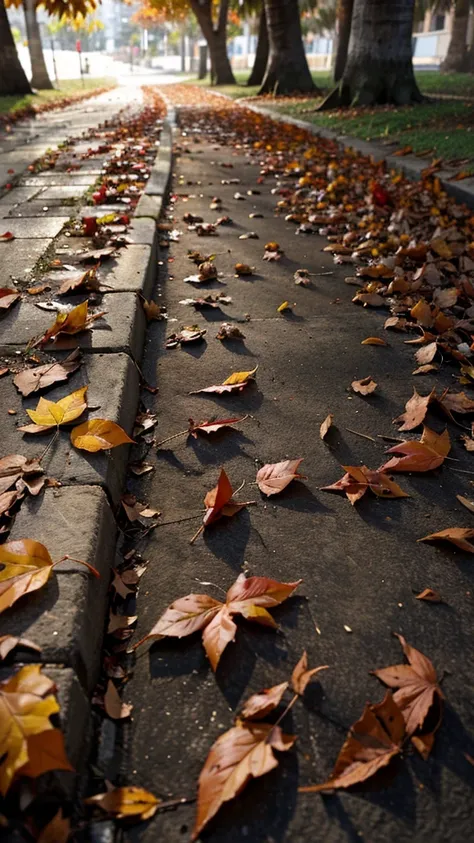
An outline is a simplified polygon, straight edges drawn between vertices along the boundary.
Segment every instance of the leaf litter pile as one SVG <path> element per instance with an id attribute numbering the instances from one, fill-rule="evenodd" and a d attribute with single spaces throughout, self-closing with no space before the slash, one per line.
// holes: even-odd
<path id="1" fill-rule="evenodd" d="M 349 265 L 354 306 L 377 309 L 389 339 L 369 337 L 360 344 L 379 347 L 382 355 L 398 341 L 414 344 L 414 375 L 436 374 L 448 366 L 459 386 L 408 395 L 405 411 L 395 421 L 399 426 L 380 467 L 344 466 L 342 478 L 320 488 L 343 493 L 355 507 L 361 498 L 406 498 L 409 494 L 391 477 L 392 473 L 435 473 L 449 458 L 453 438 L 474 414 L 472 350 L 474 333 L 474 216 L 445 196 L 434 169 L 428 169 L 420 186 L 386 170 L 346 150 L 289 125 L 284 128 L 246 109 L 219 102 L 200 90 L 171 86 L 175 104 L 203 103 L 201 107 L 187 108 L 181 115 L 182 128 L 216 142 L 239 147 L 260 167 L 257 192 L 270 189 L 276 200 L 276 213 L 295 225 L 296 235 L 325 235 L 336 265 Z M 219 600 L 206 593 L 189 593 L 157 611 L 157 620 L 141 641 L 131 644 L 137 617 L 128 613 L 148 564 L 133 546 L 114 571 L 101 677 L 92 702 L 106 717 L 119 722 L 130 718 L 134 708 L 121 700 L 120 692 L 130 677 L 130 652 L 140 651 L 145 643 L 199 635 L 212 670 L 219 673 L 221 656 L 232 641 L 246 634 L 246 623 L 272 631 L 279 627 L 272 610 L 295 599 L 292 592 L 305 589 L 300 579 L 289 582 L 241 574 Z M 443 721 L 444 694 L 431 659 L 397 633 L 402 650 L 401 664 L 373 667 L 375 700 L 375 677 L 386 689 L 380 702 L 368 702 L 349 730 L 328 779 L 300 786 L 301 793 L 332 791 L 357 786 L 385 786 L 414 752 L 427 761 Z M 199 777 L 193 840 L 227 803 L 237 797 L 250 781 L 277 768 L 284 753 L 293 751 L 299 735 L 291 733 L 291 710 L 296 704 L 305 705 L 313 683 L 325 682 L 321 672 L 336 665 L 309 666 L 305 651 L 286 680 L 250 696 L 233 723 L 210 748 Z M 157 443 L 154 431 L 156 416 L 144 407 L 137 417 L 133 440 L 145 446 L 162 445 L 178 438 L 232 434 L 234 426 L 248 420 L 244 401 L 258 375 L 255 369 L 217 374 L 214 383 L 189 393 L 235 394 L 242 403 L 242 414 L 189 421 L 188 426 Z M 85 800 L 90 810 L 123 821 L 150 819 L 157 811 L 194 800 L 188 796 L 166 802 L 141 787 L 107 785 L 107 790 Z M 218 520 L 232 518 L 257 501 L 242 501 L 223 468 L 205 497 L 201 526 L 189 540 L 193 543 Z M 301 456 L 260 466 L 253 481 L 264 499 L 283 493 L 290 483 L 307 479 L 300 471 Z M 128 541 L 141 541 L 156 525 L 160 512 L 127 493 L 118 517 Z M 53 428 L 79 420 L 87 398 L 72 393 L 61 407 L 42 404 L 29 414 L 35 426 Z M 453 527 L 420 537 L 418 541 L 441 541 L 466 552 L 474 553 L 474 528 Z M 110 442 L 110 430 L 82 421 L 70 431 L 74 446 L 94 442 L 91 453 Z M 214 263 L 217 256 L 192 252 L 187 256 L 199 267 L 192 283 L 225 283 Z M 26 591 L 41 587 L 54 566 L 45 549 L 49 563 L 35 557 L 21 572 Z M 187 213 L 183 220 L 197 237 L 219 237 L 219 226 L 233 224 L 225 215 L 210 223 Z M 370 402 L 384 386 L 367 376 L 344 386 Z M 184 325 L 168 339 L 167 348 L 203 340 L 203 329 Z M 339 421 L 331 412 L 314 434 L 325 448 Z M 198 309 L 232 303 L 230 295 L 182 300 Z M 263 247 L 262 260 L 281 263 L 285 251 L 273 240 Z M 162 249 L 181 238 L 175 220 L 162 226 Z M 427 414 L 434 409 L 445 415 L 450 427 L 438 433 L 429 427 Z M 442 595 L 427 587 L 415 597 L 432 604 L 442 604 Z M 290 282 L 311 289 L 311 273 L 301 268 Z M 155 468 L 142 457 L 129 466 L 137 477 Z M 235 264 L 237 284 L 256 269 L 242 261 Z M 164 318 L 154 302 L 143 302 L 148 320 Z M 19 464 L 8 492 L 29 473 Z M 14 640 L 3 642 L 4 651 L 33 643 Z M 275 307 L 282 319 L 291 306 L 287 300 Z M 49 821 L 59 827 L 65 822 L 60 811 Z M 474 503 L 458 495 L 464 507 L 474 512 Z M 246 195 L 237 190 L 233 199 L 245 205 Z M 221 212 L 220 201 L 214 196 L 210 208 Z M 222 326 L 220 340 L 233 334 Z M 318 467 L 304 464 L 311 477 Z M 466 451 L 474 436 L 464 436 Z M 90 257 L 100 265 L 102 255 Z"/>

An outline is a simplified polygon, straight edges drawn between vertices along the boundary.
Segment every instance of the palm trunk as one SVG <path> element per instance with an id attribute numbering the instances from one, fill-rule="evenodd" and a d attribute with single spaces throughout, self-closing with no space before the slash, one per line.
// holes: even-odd
<path id="1" fill-rule="evenodd" d="M 412 60 L 412 33 L 414 0 L 354 0 L 351 31 L 346 65 L 343 76 L 338 88 L 331 92 L 319 108 L 323 109 L 342 106 L 384 104 L 407 105 L 423 101 L 423 97 L 418 88 L 414 75 Z"/>
<path id="2" fill-rule="evenodd" d="M 36 0 L 23 0 L 23 4 L 28 45 L 30 55 L 32 75 L 31 84 L 33 88 L 42 89 L 52 89 L 53 86 L 48 74 L 44 57 L 36 9 Z"/>
<path id="3" fill-rule="evenodd" d="M 287 94 L 296 93 L 305 93 L 314 94 L 318 92 L 309 70 L 303 45 L 298 0 L 264 0 L 266 13 L 270 47 L 267 67 L 264 79 L 259 93 Z"/>
<path id="4" fill-rule="evenodd" d="M 221 0 L 219 8 L 218 24 L 214 27 L 212 16 L 212 0 L 190 0 L 190 4 L 198 22 L 209 48 L 212 70 L 212 80 L 214 85 L 236 84 L 229 58 L 227 52 L 227 21 L 229 0 Z"/>
<path id="5" fill-rule="evenodd" d="M 260 15 L 258 37 L 255 59 L 251 73 L 247 82 L 247 86 L 252 86 L 261 85 L 264 77 L 269 55 L 269 41 L 265 7 L 263 1 Z"/>
<path id="6" fill-rule="evenodd" d="M 452 32 L 447 54 L 441 68 L 443 72 L 462 72 L 467 69 L 468 51 L 466 38 L 468 29 L 470 5 L 470 0 L 455 0 L 454 17 Z"/>
<path id="7" fill-rule="evenodd" d="M 18 56 L 5 9 L 4 0 L 0 0 L 0 95 L 21 95 L 31 93 L 31 88 L 20 62 Z"/>
<path id="8" fill-rule="evenodd" d="M 334 81 L 338 82 L 343 76 L 347 58 L 351 29 L 354 0 L 338 0 L 337 9 L 337 23 L 336 27 L 337 33 L 337 47 L 334 68 Z"/>

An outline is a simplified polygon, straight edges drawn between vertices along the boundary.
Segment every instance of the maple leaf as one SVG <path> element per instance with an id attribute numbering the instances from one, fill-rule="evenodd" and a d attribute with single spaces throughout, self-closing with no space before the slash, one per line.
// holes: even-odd
<path id="1" fill-rule="evenodd" d="M 138 787 L 131 786 L 127 787 L 119 787 L 83 800 L 86 805 L 90 805 L 97 806 L 105 812 L 119 819 L 128 819 L 135 817 L 141 820 L 145 820 L 151 818 L 156 812 L 161 800 L 156 797 L 148 791 Z"/>
<path id="2" fill-rule="evenodd" d="M 377 471 L 370 470 L 365 466 L 343 466 L 346 473 L 340 480 L 333 484 L 325 487 L 321 487 L 321 490 L 327 491 L 344 492 L 353 506 L 369 489 L 378 497 L 392 498 L 409 497 L 400 487 L 385 474 L 381 470 Z"/>
<path id="3" fill-rule="evenodd" d="M 292 673 L 291 682 L 292 688 L 296 694 L 303 695 L 308 684 L 311 678 L 323 670 L 328 669 L 328 665 L 321 666 L 314 668 L 308 669 L 308 661 L 306 651 L 303 651 L 303 653 Z"/>
<path id="4" fill-rule="evenodd" d="M 443 463 L 451 448 L 449 434 L 447 429 L 441 434 L 436 433 L 425 426 L 423 430 L 423 434 L 420 441 L 410 441 L 398 443 L 386 452 L 390 454 L 393 453 L 402 456 L 396 456 L 386 462 L 379 470 L 383 472 L 397 471 L 418 472 L 423 472 L 436 469 Z"/>
<path id="5" fill-rule="evenodd" d="M 59 712 L 59 706 L 54 696 L 55 684 L 42 673 L 42 666 L 33 664 L 22 667 L 10 678 L 0 683 L 0 769 L 0 792 L 5 796 L 15 776 L 29 761 L 28 740 L 31 736 L 53 729 L 49 717 Z"/>
<path id="6" fill-rule="evenodd" d="M 73 428 L 70 435 L 71 441 L 75 448 L 81 449 L 93 453 L 103 450 L 108 450 L 117 446 L 134 442 L 122 428 L 111 420 L 93 418 Z"/>
<path id="7" fill-rule="evenodd" d="M 350 384 L 353 391 L 360 394 L 365 395 L 371 394 L 377 388 L 377 384 L 370 375 L 358 381 L 354 381 Z"/>
<path id="8" fill-rule="evenodd" d="M 438 684 L 436 672 L 430 659 L 418 650 L 407 643 L 403 635 L 395 634 L 401 645 L 408 664 L 395 665 L 371 672 L 391 689 L 396 689 L 393 697 L 394 701 L 402 713 L 405 723 L 407 736 L 413 736 L 418 730 L 422 730 L 428 715 L 435 702 L 440 708 L 438 723 L 435 730 L 439 727 L 441 720 L 441 708 L 444 697 Z"/>
<path id="9" fill-rule="evenodd" d="M 210 751 L 199 778 L 197 814 L 191 840 L 196 840 L 203 829 L 216 814 L 224 802 L 231 800 L 241 792 L 252 777 L 263 776 L 279 765 L 273 751 L 288 751 L 295 743 L 295 736 L 284 734 L 279 726 L 261 723 L 242 722 L 233 727 L 217 739 Z"/>
<path id="10" fill-rule="evenodd" d="M 300 792 L 317 792 L 335 789 L 344 789 L 364 782 L 390 763 L 401 752 L 405 731 L 404 718 L 391 693 L 387 692 L 383 700 L 375 705 L 366 705 L 360 719 L 354 723 L 349 732 L 329 779 L 325 783 L 298 788 Z"/>
<path id="11" fill-rule="evenodd" d="M 51 339 L 55 340 L 61 334 L 72 335 L 90 329 L 94 321 L 98 319 L 104 315 L 105 311 L 94 314 L 88 313 L 88 299 L 78 305 L 68 312 L 59 312 L 53 325 L 38 339 L 31 342 L 30 347 L 46 344 Z"/>
<path id="12" fill-rule="evenodd" d="M 305 476 L 298 473 L 299 464 L 304 460 L 300 459 L 282 461 L 275 464 L 267 464 L 257 471 L 256 481 L 260 491 L 268 496 L 278 494 L 286 488 L 293 479 L 306 479 Z"/>
<path id="13" fill-rule="evenodd" d="M 46 772 L 54 770 L 60 770 L 75 771 L 67 758 L 63 734 L 60 729 L 52 728 L 32 735 L 28 737 L 27 747 L 28 753 L 28 762 L 18 771 L 19 775 L 32 778 L 36 778 Z"/>
<path id="14" fill-rule="evenodd" d="M 453 527 L 441 531 L 430 534 L 417 540 L 418 542 L 431 541 L 446 541 L 451 543 L 463 551 L 470 553 L 474 553 L 474 545 L 468 540 L 474 537 L 474 528 L 465 528 Z"/>
<path id="15" fill-rule="evenodd" d="M 19 428 L 22 432 L 31 433 L 41 433 L 63 424 L 67 424 L 77 419 L 87 408 L 87 403 L 86 394 L 88 387 L 85 386 L 61 399 L 57 402 L 53 402 L 41 397 L 38 402 L 36 410 L 25 410 L 34 423 L 33 425 L 27 425 Z"/>
<path id="16" fill-rule="evenodd" d="M 399 430 L 412 430 L 422 424 L 427 413 L 430 402 L 434 400 L 435 396 L 435 390 L 433 390 L 426 396 L 421 396 L 414 388 L 414 394 L 407 402 L 405 406 L 405 412 L 394 420 L 394 423 L 403 423 Z"/>
<path id="17" fill-rule="evenodd" d="M 81 364 L 79 348 L 77 349 L 63 361 L 43 365 L 33 368 L 25 369 L 17 374 L 13 379 L 13 383 L 22 395 L 26 397 L 32 393 L 46 388 L 55 383 L 67 380 L 70 374 L 77 370 Z"/>
<path id="18" fill-rule="evenodd" d="M 222 384 L 212 386 L 191 392 L 188 394 L 213 393 L 220 394 L 237 391 L 239 392 L 243 390 L 246 385 L 253 379 L 258 367 L 257 365 L 253 370 L 242 372 L 235 372 L 228 377 Z"/>
<path id="19" fill-rule="evenodd" d="M 301 582 L 284 583 L 263 577 L 253 577 L 247 578 L 242 573 L 227 592 L 225 604 L 205 594 L 190 594 L 173 602 L 159 619 L 150 632 L 134 646 L 134 650 L 147 640 L 160 639 L 167 636 L 181 638 L 203 630 L 203 644 L 212 666 L 215 671 L 226 645 L 234 640 L 237 628 L 232 618 L 233 614 L 240 614 L 248 620 L 275 628 L 277 625 L 268 609 L 279 605 L 287 599 Z"/>

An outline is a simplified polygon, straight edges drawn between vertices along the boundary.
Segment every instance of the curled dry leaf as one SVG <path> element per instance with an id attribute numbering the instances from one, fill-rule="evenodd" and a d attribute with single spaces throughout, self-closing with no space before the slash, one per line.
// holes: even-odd
<path id="1" fill-rule="evenodd" d="M 398 443 L 387 451 L 386 453 L 400 455 L 392 458 L 381 467 L 379 471 L 388 472 L 394 471 L 421 472 L 433 470 L 439 467 L 444 461 L 451 449 L 449 434 L 447 429 L 441 434 L 436 433 L 425 426 L 423 430 L 423 434 L 420 441 L 410 441 Z"/>
<path id="2" fill-rule="evenodd" d="M 320 428 L 320 440 L 324 440 L 329 430 L 333 424 L 334 420 L 334 414 L 328 414 L 328 415 L 321 425 Z"/>
<path id="3" fill-rule="evenodd" d="M 242 573 L 227 592 L 225 604 L 205 594 L 190 594 L 173 602 L 165 611 L 149 633 L 135 645 L 135 649 L 147 640 L 160 639 L 166 636 L 179 637 L 187 636 L 197 631 L 203 631 L 203 644 L 213 669 L 216 670 L 221 656 L 227 644 L 234 640 L 237 628 L 232 619 L 233 615 L 240 614 L 248 620 L 275 628 L 276 624 L 268 609 L 279 605 L 287 599 L 301 582 L 283 583 L 263 577 L 253 577 L 247 578 Z"/>
<path id="4" fill-rule="evenodd" d="M 163 321 L 166 317 L 166 308 L 157 304 L 153 301 L 148 301 L 141 295 L 140 298 L 147 322 L 154 321 Z"/>
<path id="5" fill-rule="evenodd" d="M 282 461 L 275 464 L 267 464 L 257 471 L 256 480 L 259 490 L 268 496 L 278 494 L 284 490 L 293 479 L 306 479 L 306 477 L 298 473 L 298 469 L 303 459 L 299 459 Z"/>
<path id="6" fill-rule="evenodd" d="M 248 415 L 245 416 L 226 419 L 218 419 L 200 422 L 201 423 L 196 423 L 193 419 L 189 418 L 189 433 L 195 438 L 197 438 L 197 433 L 202 432 L 207 434 L 217 432 L 223 428 L 230 427 L 247 419 Z"/>
<path id="7" fill-rule="evenodd" d="M 463 551 L 470 553 L 474 553 L 474 545 L 468 540 L 474 538 L 474 528 L 465 528 L 453 527 L 441 531 L 430 534 L 417 540 L 418 542 L 431 541 L 445 541 L 454 545 Z"/>
<path id="8" fill-rule="evenodd" d="M 93 453 L 103 450 L 107 450 L 123 444 L 133 443 L 134 442 L 122 428 L 114 422 L 109 419 L 91 419 L 73 428 L 70 435 L 71 441 L 74 447 Z"/>
<path id="9" fill-rule="evenodd" d="M 329 665 L 320 666 L 312 669 L 308 669 L 308 661 L 306 651 L 303 651 L 303 654 L 295 667 L 292 674 L 291 681 L 292 688 L 295 693 L 299 695 L 304 695 L 305 690 L 311 678 L 323 670 L 328 669 Z"/>
<path id="10" fill-rule="evenodd" d="M 474 501 L 471 501 L 463 496 L 459 495 L 456 496 L 456 497 L 458 501 L 470 511 L 474 513 Z"/>
<path id="11" fill-rule="evenodd" d="M 81 357 L 79 349 L 77 349 L 64 360 L 60 362 L 55 362 L 32 368 L 25 369 L 17 374 L 13 379 L 13 383 L 22 395 L 26 397 L 35 392 L 45 389 L 53 384 L 67 380 L 70 374 L 77 370 L 81 364 Z"/>
<path id="12" fill-rule="evenodd" d="M 367 395 L 373 393 L 377 386 L 377 383 L 373 380 L 371 376 L 369 376 L 362 379 L 351 383 L 351 387 L 353 391 L 362 395 Z"/>
<path id="13" fill-rule="evenodd" d="M 429 404 L 435 399 L 435 390 L 433 390 L 426 396 L 421 396 L 414 388 L 414 394 L 407 402 L 405 406 L 405 412 L 394 420 L 394 423 L 402 423 L 400 430 L 412 430 L 422 424 L 425 418 Z"/>
<path id="14" fill-rule="evenodd" d="M 23 455 L 10 455 L 0 459 L 0 494 L 4 493 L 14 485 L 16 485 L 17 489 L 27 487 L 30 494 L 36 495 L 40 492 L 44 485 L 45 481 L 43 468 L 36 459 L 28 460 Z"/>
<path id="15" fill-rule="evenodd" d="M 256 366 L 253 370 L 242 372 L 235 372 L 231 375 L 221 384 L 208 387 L 190 392 L 189 394 L 212 393 L 222 394 L 227 392 L 242 391 L 247 384 L 252 380 L 253 380 L 259 366 Z"/>
<path id="16" fill-rule="evenodd" d="M 313 785 L 299 788 L 299 792 L 318 792 L 335 789 L 344 789 L 361 783 L 369 779 L 401 753 L 405 732 L 404 717 L 389 691 L 382 701 L 375 705 L 366 705 L 362 715 L 351 728 L 340 752 L 333 770 L 328 780 L 320 785 Z"/>
<path id="17" fill-rule="evenodd" d="M 145 820 L 151 818 L 155 813 L 161 801 L 151 793 L 141 788 L 131 786 L 129 787 L 119 787 L 94 796 L 84 800 L 86 805 L 90 805 L 97 806 L 107 813 L 119 819 L 129 819 L 135 817 L 139 820 Z"/>
<path id="18" fill-rule="evenodd" d="M 43 666 L 36 664 L 23 666 L 11 677 L 0 683 L 0 718 L 2 725 L 0 736 L 0 793 L 6 794 L 14 778 L 29 761 L 29 741 L 32 736 L 48 731 L 50 735 L 53 727 L 50 721 L 50 716 L 59 712 L 59 705 L 54 695 L 56 688 L 55 684 L 41 672 Z"/>
<path id="19" fill-rule="evenodd" d="M 14 235 L 9 231 L 3 232 L 5 233 L 0 234 L 0 242 L 7 242 L 11 241 L 15 239 L 15 235 Z"/>
<path id="20" fill-rule="evenodd" d="M 165 343 L 165 348 L 174 348 L 181 344 L 192 343 L 201 341 L 204 337 L 206 333 L 206 329 L 201 329 L 196 325 L 191 326 L 184 326 L 179 332 L 171 334 Z"/>
<path id="21" fill-rule="evenodd" d="M 280 727 L 262 723 L 253 723 L 243 721 L 219 737 L 212 747 L 199 777 L 197 814 L 192 836 L 192 840 L 196 840 L 203 829 L 216 814 L 224 802 L 231 800 L 241 792 L 252 777 L 262 776 L 279 765 L 273 751 L 288 751 L 293 745 L 296 737 L 282 732 Z"/>
<path id="22" fill-rule="evenodd" d="M 74 771 L 67 757 L 65 747 L 63 733 L 58 729 L 53 728 L 31 735 L 28 740 L 28 761 L 19 771 L 19 775 L 35 778 L 46 772 L 54 770 L 61 770 Z"/>
<path id="23" fill-rule="evenodd" d="M 235 263 L 235 273 L 239 276 L 251 276 L 256 268 L 243 263 Z"/>
<path id="24" fill-rule="evenodd" d="M 55 341 L 60 334 L 72 335 L 91 329 L 93 322 L 103 316 L 105 312 L 103 311 L 96 314 L 90 314 L 88 311 L 88 301 L 86 300 L 68 312 L 58 312 L 54 324 L 47 330 L 43 336 L 31 343 L 32 347 L 45 344 L 52 339 Z"/>
<path id="25" fill-rule="evenodd" d="M 436 355 L 438 348 L 437 342 L 435 341 L 424 346 L 417 351 L 415 355 L 415 358 L 420 367 L 431 363 Z"/>
<path id="26" fill-rule="evenodd" d="M 13 305 L 21 299 L 21 294 L 17 290 L 8 288 L 0 288 L 0 310 L 6 311 Z"/>
<path id="27" fill-rule="evenodd" d="M 440 594 L 436 591 L 428 587 L 428 588 L 423 589 L 423 591 L 416 595 L 416 599 L 424 601 L 438 604 L 443 602 Z"/>
<path id="28" fill-rule="evenodd" d="M 70 423 L 78 418 L 87 408 L 87 400 L 86 395 L 88 386 L 85 386 L 61 399 L 57 402 L 53 402 L 41 397 L 39 400 L 36 410 L 25 410 L 32 420 L 34 424 L 20 427 L 19 430 L 29 433 L 41 433 L 64 424 Z"/>
<path id="29" fill-rule="evenodd" d="M 406 734 L 411 737 L 419 731 L 422 738 L 424 724 L 432 707 L 436 703 L 439 709 L 436 727 L 425 736 L 429 739 L 425 741 L 415 741 L 415 745 L 424 757 L 428 757 L 433 742 L 432 737 L 441 723 L 443 694 L 438 684 L 436 672 L 430 659 L 418 650 L 407 643 L 402 635 L 396 634 L 408 663 L 389 667 L 374 671 L 372 673 L 391 689 L 396 689 L 392 698 L 402 713 L 405 722 Z M 421 747 L 425 744 L 423 752 Z"/>
<path id="30" fill-rule="evenodd" d="M 340 480 L 330 486 L 322 487 L 320 490 L 340 492 L 344 493 L 353 505 L 370 489 L 377 497 L 386 498 L 393 498 L 410 497 L 398 485 L 385 474 L 381 470 L 377 471 L 370 470 L 365 466 L 343 466 L 346 473 Z"/>
<path id="31" fill-rule="evenodd" d="M 42 829 L 40 834 L 37 839 L 37 843 L 67 843 L 71 833 L 71 822 L 69 818 L 63 816 L 62 807 L 58 811 L 53 817 Z"/>
<path id="32" fill-rule="evenodd" d="M 369 337 L 367 338 L 361 342 L 361 345 L 388 346 L 388 344 L 384 339 L 377 337 Z"/>
<path id="33" fill-rule="evenodd" d="M 104 708 L 107 715 L 114 720 L 122 720 L 127 718 L 130 716 L 133 709 L 133 705 L 123 703 L 120 697 L 115 685 L 111 679 L 109 679 L 104 697 Z"/>
<path id="34" fill-rule="evenodd" d="M 0 660 L 6 659 L 10 652 L 17 647 L 21 647 L 34 650 L 41 653 L 41 647 L 27 639 L 7 634 L 8 635 L 0 636 Z"/>
<path id="35" fill-rule="evenodd" d="M 227 322 L 223 322 L 220 327 L 218 332 L 216 338 L 220 340 L 241 340 L 245 339 L 245 335 L 241 332 L 237 325 L 232 324 Z"/>
<path id="36" fill-rule="evenodd" d="M 246 702 L 241 712 L 241 717 L 247 720 L 259 720 L 265 717 L 269 713 L 279 706 L 285 692 L 289 686 L 289 682 L 284 682 L 280 684 L 264 690 L 251 696 Z"/>
<path id="37" fill-rule="evenodd" d="M 190 298 L 180 300 L 179 304 L 188 305 L 192 305 L 196 309 L 215 308 L 219 308 L 221 304 L 230 304 L 232 301 L 232 297 L 220 295 L 214 296 L 210 294 L 208 296 L 194 299 Z"/>
<path id="38" fill-rule="evenodd" d="M 437 403 L 440 407 L 453 422 L 454 420 L 453 413 L 462 415 L 474 413 L 474 400 L 463 392 L 452 392 L 447 389 L 439 396 L 434 396 Z"/>

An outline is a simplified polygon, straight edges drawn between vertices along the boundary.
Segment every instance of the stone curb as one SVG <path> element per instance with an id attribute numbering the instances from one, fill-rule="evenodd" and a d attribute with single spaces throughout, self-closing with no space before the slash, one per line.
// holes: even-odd
<path id="1" fill-rule="evenodd" d="M 62 476 L 63 484 L 59 489 L 48 489 L 38 498 L 27 497 L 11 530 L 11 539 L 32 538 L 45 544 L 54 561 L 66 554 L 87 561 L 101 571 L 99 580 L 89 575 L 82 565 L 72 562 L 63 563 L 55 569 L 46 585 L 2 614 L 0 621 L 0 634 L 20 634 L 35 641 L 42 649 L 41 654 L 26 652 L 14 653 L 15 663 L 40 662 L 57 683 L 66 745 L 79 774 L 83 772 L 92 725 L 89 699 L 99 674 L 109 578 L 115 555 L 117 530 L 111 506 L 117 503 L 123 485 L 130 446 L 124 446 L 108 454 L 99 454 L 99 463 L 83 455 L 85 465 L 80 469 L 76 455 L 64 451 L 65 443 L 61 441 L 48 473 L 54 477 L 54 470 Z M 172 168 L 172 115 L 164 121 L 159 150 L 150 174 L 149 185 L 138 203 L 131 227 L 135 242 L 110 271 L 110 280 L 126 277 L 128 264 L 132 280 L 107 293 L 110 314 L 117 310 L 117 328 L 120 316 L 127 321 L 126 331 L 119 332 L 118 342 L 104 340 L 105 332 L 94 332 L 99 338 L 83 347 L 86 367 L 93 362 L 97 374 L 92 378 L 88 370 L 83 375 L 99 396 L 101 384 L 104 397 L 101 403 L 108 418 L 116 420 L 131 434 L 138 404 L 139 380 L 135 360 L 140 359 L 144 344 L 146 323 L 137 292 L 150 296 L 155 278 L 158 232 L 156 225 L 166 194 Z M 15 344 L 9 337 L 7 324 L 3 320 L 0 347 L 8 353 L 15 353 Z M 112 401 L 104 395 L 112 374 L 115 379 Z M 30 337 L 34 334 L 33 318 L 28 312 L 25 317 Z M 140 279 L 134 263 L 139 254 Z"/>
<path id="2" fill-rule="evenodd" d="M 270 108 L 262 106 L 253 105 L 246 101 L 233 100 L 237 105 L 247 108 L 256 113 L 282 123 L 290 124 L 306 130 L 317 136 L 327 139 L 334 140 L 343 146 L 351 148 L 366 156 L 372 156 L 379 161 L 384 160 L 390 168 L 400 171 L 408 178 L 412 180 L 422 179 L 422 171 L 429 166 L 426 162 L 414 155 L 400 156 L 389 155 L 382 145 L 341 134 L 335 131 L 318 127 L 311 123 L 277 112 Z M 474 177 L 458 182 L 448 181 L 448 174 L 441 171 L 436 174 L 439 178 L 443 189 L 457 201 L 466 204 L 469 208 L 474 208 Z M 218 94 L 229 99 L 233 99 L 223 94 Z"/>

